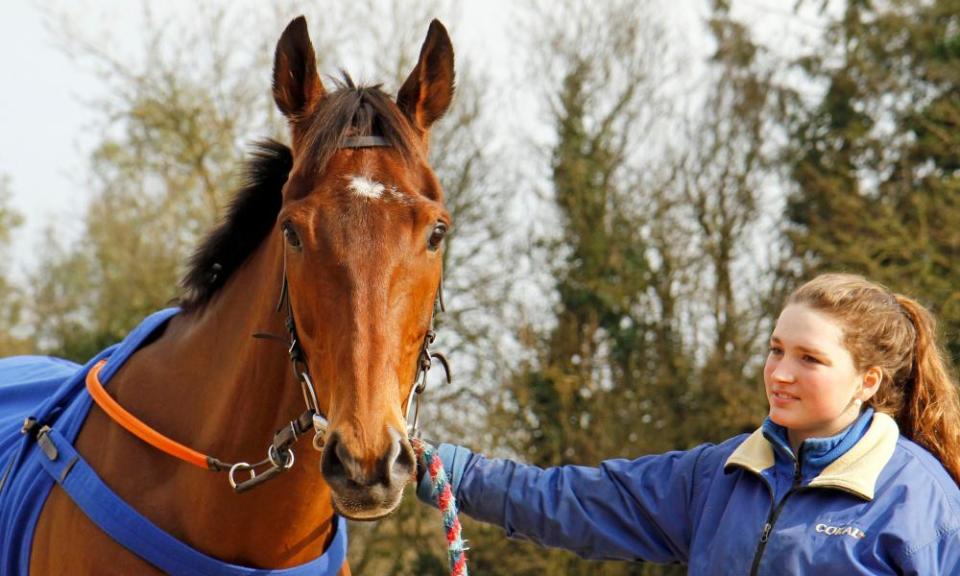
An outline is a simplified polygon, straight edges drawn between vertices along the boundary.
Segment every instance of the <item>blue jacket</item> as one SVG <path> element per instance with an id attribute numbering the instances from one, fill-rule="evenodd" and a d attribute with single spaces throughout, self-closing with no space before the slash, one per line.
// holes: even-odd
<path id="1" fill-rule="evenodd" d="M 769 422 L 751 435 L 741 435 L 723 443 L 631 460 L 609 460 L 595 468 L 568 466 L 546 470 L 505 460 L 488 459 L 451 444 L 440 445 L 439 452 L 454 484 L 460 510 L 477 519 L 504 527 L 508 536 L 529 539 L 546 546 L 564 548 L 586 558 L 688 564 L 690 574 L 760 575 L 960 574 L 960 490 L 936 458 L 900 434 L 895 421 L 888 416 L 867 410 L 850 428 L 833 438 L 806 440 L 800 451 L 800 465 L 787 445 L 785 430 Z M 421 499 L 429 495 L 428 481 L 420 489 Z"/>

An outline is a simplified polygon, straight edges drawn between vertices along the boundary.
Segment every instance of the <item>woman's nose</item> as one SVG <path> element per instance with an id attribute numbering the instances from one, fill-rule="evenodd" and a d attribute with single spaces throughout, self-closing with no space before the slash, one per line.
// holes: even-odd
<path id="1" fill-rule="evenodd" d="M 772 378 L 777 381 L 784 382 L 791 382 L 795 380 L 795 377 L 786 362 L 779 362 L 771 373 Z"/>

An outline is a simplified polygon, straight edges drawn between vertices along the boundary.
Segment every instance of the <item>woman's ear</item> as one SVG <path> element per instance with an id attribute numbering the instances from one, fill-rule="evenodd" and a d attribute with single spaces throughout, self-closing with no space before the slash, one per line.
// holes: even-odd
<path id="1" fill-rule="evenodd" d="M 861 390 L 858 398 L 864 402 L 866 402 L 876 394 L 882 382 L 883 376 L 882 370 L 878 367 L 874 366 L 867 369 L 862 377 Z"/>

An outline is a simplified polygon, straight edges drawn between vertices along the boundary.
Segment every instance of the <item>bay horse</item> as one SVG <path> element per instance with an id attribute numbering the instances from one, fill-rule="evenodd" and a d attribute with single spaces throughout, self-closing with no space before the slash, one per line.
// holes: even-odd
<path id="1" fill-rule="evenodd" d="M 35 525 L 19 545 L 0 544 L 0 574 L 35 574 L 285 574 L 314 573 L 346 574 L 344 519 L 373 520 L 393 512 L 417 466 L 406 423 L 416 384 L 429 364 L 434 307 L 441 289 L 442 241 L 451 224 L 438 180 L 427 162 L 430 128 L 450 106 L 454 90 L 453 48 L 444 26 L 432 21 L 417 62 L 394 100 L 377 87 L 357 87 L 347 76 L 330 92 L 321 81 L 304 17 L 289 23 L 276 45 L 272 90 L 276 104 L 289 122 L 291 145 L 263 142 L 248 165 L 249 181 L 236 195 L 222 223 L 207 236 L 190 261 L 178 307 L 154 315 L 120 344 L 80 367 L 57 360 L 21 357 L 0 364 L 0 533 Z M 91 489 L 98 479 L 114 495 L 84 499 L 73 493 Z M 57 391 L 32 409 L 27 399 L 37 386 Z M 28 496 L 40 499 L 36 513 L 24 509 Z M 180 545 L 168 559 L 163 551 L 141 549 Z M 145 520 L 127 520 L 126 505 Z M 316 560 L 330 554 L 322 571 Z"/>

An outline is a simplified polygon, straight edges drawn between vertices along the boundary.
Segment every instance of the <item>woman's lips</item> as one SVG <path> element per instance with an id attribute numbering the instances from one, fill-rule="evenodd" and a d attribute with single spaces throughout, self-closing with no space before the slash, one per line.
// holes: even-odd
<path id="1" fill-rule="evenodd" d="M 798 397 L 782 391 L 772 391 L 770 398 L 771 402 L 779 406 L 783 406 L 791 404 L 800 400 Z"/>

